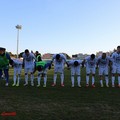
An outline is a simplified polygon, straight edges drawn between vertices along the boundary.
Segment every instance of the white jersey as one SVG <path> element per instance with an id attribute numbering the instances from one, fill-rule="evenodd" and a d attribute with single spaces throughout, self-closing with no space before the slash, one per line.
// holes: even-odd
<path id="1" fill-rule="evenodd" d="M 98 59 L 98 63 L 99 67 L 106 68 L 104 67 L 108 67 L 110 61 L 112 61 L 112 60 L 108 55 L 104 60 L 101 55 Z"/>
<path id="2" fill-rule="evenodd" d="M 71 69 L 71 75 L 75 75 L 76 73 L 76 75 L 80 75 L 80 69 L 82 61 L 82 60 L 72 60 L 68 63 Z M 76 61 L 78 62 L 78 66 L 75 66 L 74 63 Z"/>
<path id="3" fill-rule="evenodd" d="M 53 56 L 52 61 L 54 62 L 54 66 L 59 66 L 63 67 L 66 61 L 66 57 L 62 54 L 59 54 L 60 55 L 60 59 L 58 60 L 57 61 L 56 56 L 58 54 L 56 54 L 54 55 Z"/>
<path id="4" fill-rule="evenodd" d="M 85 62 L 86 68 L 95 68 L 97 62 L 97 58 L 91 59 L 91 57 L 89 56 L 85 58 Z"/>
<path id="5" fill-rule="evenodd" d="M 32 66 L 33 68 L 34 64 L 34 63 L 36 59 L 33 53 L 29 53 L 28 57 L 24 52 L 23 56 L 25 68 L 28 67 L 28 68 Z"/>
<path id="6" fill-rule="evenodd" d="M 120 67 L 120 53 L 114 52 L 111 57 L 113 61 L 113 66 Z"/>
<path id="7" fill-rule="evenodd" d="M 23 61 L 20 59 L 13 59 L 13 63 L 14 71 L 14 76 L 16 76 L 16 74 L 21 74 L 22 67 Z"/>
<path id="8" fill-rule="evenodd" d="M 23 61 L 20 59 L 13 59 L 13 63 L 15 68 L 17 68 L 22 67 Z"/>

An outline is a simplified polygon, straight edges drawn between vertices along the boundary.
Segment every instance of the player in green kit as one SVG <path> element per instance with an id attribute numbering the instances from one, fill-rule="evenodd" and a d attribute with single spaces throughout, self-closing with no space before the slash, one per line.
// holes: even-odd
<path id="1" fill-rule="evenodd" d="M 6 82 L 5 86 L 8 86 L 9 80 L 9 64 L 12 64 L 13 61 L 12 60 L 10 57 L 9 53 L 7 53 L 5 48 L 0 47 L 0 79 L 2 76 L 2 71 L 4 71 L 5 78 Z"/>
<path id="2" fill-rule="evenodd" d="M 45 78 L 44 79 L 44 82 L 43 87 L 46 87 L 47 79 L 47 73 L 48 69 L 52 68 L 51 67 L 51 63 L 47 63 L 46 61 L 37 61 L 39 62 L 35 62 L 35 69 L 33 73 L 35 73 L 36 69 L 38 72 L 38 78 L 37 76 L 38 83 L 37 87 L 41 86 L 40 85 L 41 77 Z"/>

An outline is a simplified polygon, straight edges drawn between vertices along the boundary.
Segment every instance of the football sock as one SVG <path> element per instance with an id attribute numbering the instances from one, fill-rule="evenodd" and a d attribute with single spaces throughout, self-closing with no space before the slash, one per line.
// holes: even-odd
<path id="1" fill-rule="evenodd" d="M 59 75 L 61 76 L 61 84 L 63 84 L 64 80 L 64 74 Z"/>
<path id="2" fill-rule="evenodd" d="M 93 75 L 92 78 L 92 86 L 95 82 L 95 79 Z"/>
<path id="3" fill-rule="evenodd" d="M 72 85 L 74 85 L 74 76 L 71 76 Z"/>
<path id="4" fill-rule="evenodd" d="M 35 83 L 34 82 L 34 76 L 35 75 L 31 74 L 31 84 Z"/>
<path id="5" fill-rule="evenodd" d="M 118 76 L 118 85 L 120 85 L 120 76 Z"/>
<path id="6" fill-rule="evenodd" d="M 25 84 L 28 84 L 28 75 L 29 74 L 25 75 Z"/>
<path id="7" fill-rule="evenodd" d="M 86 79 L 86 84 L 90 85 L 89 84 L 89 76 L 87 74 Z"/>
<path id="8" fill-rule="evenodd" d="M 47 79 L 47 75 L 45 75 L 44 78 L 44 85 L 46 85 Z"/>
<path id="9" fill-rule="evenodd" d="M 81 77 L 79 75 L 78 78 L 77 76 L 78 86 L 80 86 L 81 81 Z"/>
<path id="10" fill-rule="evenodd" d="M 112 76 L 112 86 L 114 86 L 115 78 L 116 77 Z"/>
<path id="11" fill-rule="evenodd" d="M 57 74 L 54 74 L 54 84 L 56 84 Z"/>
<path id="12" fill-rule="evenodd" d="M 100 80 L 100 84 L 103 85 L 103 80 Z"/>
<path id="13" fill-rule="evenodd" d="M 107 86 L 109 81 L 107 75 L 106 77 L 105 75 L 106 84 Z"/>
<path id="14" fill-rule="evenodd" d="M 38 85 L 40 85 L 41 77 L 39 74 L 38 79 Z"/>
<path id="15" fill-rule="evenodd" d="M 16 75 L 14 75 L 14 84 L 16 84 Z"/>

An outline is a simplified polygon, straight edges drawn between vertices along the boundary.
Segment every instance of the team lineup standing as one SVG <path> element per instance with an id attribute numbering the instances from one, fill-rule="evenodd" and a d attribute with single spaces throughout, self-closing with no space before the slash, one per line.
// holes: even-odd
<path id="1" fill-rule="evenodd" d="M 41 56 L 37 50 L 35 55 L 32 53 L 27 49 L 24 51 L 23 56 L 23 61 L 22 61 L 19 59 L 11 59 L 9 54 L 5 51 L 7 49 L 0 47 L 0 77 L 1 79 L 3 72 L 1 71 L 4 71 L 6 82 L 6 84 L 4 85 L 8 86 L 9 76 L 8 72 L 9 70 L 9 64 L 11 64 L 14 68 L 13 85 L 11 86 L 19 86 L 20 80 L 20 76 L 22 68 L 23 66 L 24 70 L 25 80 L 24 86 L 27 86 L 28 84 L 28 74 L 30 73 L 31 86 L 34 86 L 34 75 L 35 71 L 38 71 L 38 75 L 37 77 L 38 83 L 37 87 L 40 87 L 41 76 L 42 77 L 44 78 L 44 82 L 43 87 L 46 87 L 47 81 L 47 75 L 48 69 L 50 69 L 52 64 L 53 66 L 54 64 L 54 71 L 53 80 L 53 84 L 50 86 L 56 86 L 57 80 L 57 75 L 59 72 L 61 81 L 60 83 L 61 87 L 64 87 L 64 69 L 65 63 L 67 66 L 69 70 L 70 68 L 71 72 L 71 87 L 74 87 L 75 85 L 75 74 L 77 77 L 77 86 L 80 87 L 81 87 L 81 80 L 83 80 L 83 78 L 81 78 L 81 67 L 86 67 L 86 87 L 89 87 L 90 74 L 92 74 L 92 87 L 96 87 L 95 86 L 96 79 L 95 81 L 96 70 L 98 67 L 98 72 L 99 77 L 100 85 L 102 88 L 104 86 L 103 81 L 105 77 L 106 85 L 106 87 L 109 87 L 109 77 L 108 72 L 110 66 L 111 73 L 112 75 L 111 79 L 112 83 L 112 87 L 115 87 L 115 76 L 117 73 L 118 87 L 120 87 L 120 46 L 118 46 L 117 49 L 118 50 L 111 55 L 112 56 L 107 56 L 106 53 L 104 53 L 100 56 L 98 58 L 93 54 L 87 57 L 83 60 L 76 59 L 67 61 L 65 55 L 61 54 L 54 54 L 52 59 L 51 62 L 42 61 Z"/>

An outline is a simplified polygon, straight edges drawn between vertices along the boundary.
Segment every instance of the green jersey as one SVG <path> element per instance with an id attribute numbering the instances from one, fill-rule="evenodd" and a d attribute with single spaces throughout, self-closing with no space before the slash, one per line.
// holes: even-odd
<path id="1" fill-rule="evenodd" d="M 0 69 L 7 68 L 9 67 L 9 60 L 6 56 L 6 52 L 3 56 L 1 54 L 0 57 Z"/>
<path id="2" fill-rule="evenodd" d="M 46 62 L 44 61 L 38 61 L 40 62 L 36 62 L 36 67 L 41 66 L 44 68 L 46 64 Z"/>

